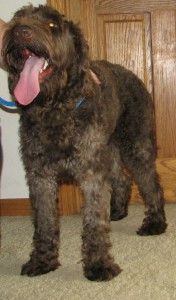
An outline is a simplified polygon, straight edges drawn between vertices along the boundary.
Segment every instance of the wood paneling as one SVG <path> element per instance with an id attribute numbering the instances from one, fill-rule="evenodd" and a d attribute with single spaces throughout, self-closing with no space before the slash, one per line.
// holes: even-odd
<path id="1" fill-rule="evenodd" d="M 82 196 L 79 189 L 76 185 L 68 184 L 67 185 L 63 185 L 60 187 L 59 196 L 59 203 L 60 213 L 63 215 L 70 215 L 74 214 L 79 213 L 82 206 Z"/>
<path id="2" fill-rule="evenodd" d="M 31 208 L 30 204 L 29 199 L 24 198 L 22 199 L 0 199 L 0 216 L 26 216 L 31 215 Z"/>
<path id="3" fill-rule="evenodd" d="M 157 11 L 153 12 L 151 16 L 152 26 L 152 48 L 154 83 L 154 90 L 155 112 L 157 131 L 157 142 L 159 149 L 159 157 L 176 157 L 176 10 L 166 10 L 164 11 Z"/>
<path id="4" fill-rule="evenodd" d="M 138 77 L 142 79 L 151 94 L 152 94 L 152 82 L 151 59 L 151 46 L 150 23 L 150 15 L 146 13 L 147 14 L 141 14 L 109 15 L 97 15 L 97 25 L 98 31 L 102 33 L 97 35 L 99 45 L 105 45 L 98 48 L 98 55 L 99 59 L 105 59 L 111 62 L 120 64 L 133 71 Z M 128 52 L 125 50 L 128 49 Z"/>
<path id="5" fill-rule="evenodd" d="M 159 10 L 176 9 L 176 1 L 174 0 L 97 0 L 93 1 L 95 2 L 96 10 L 99 14 L 114 14 L 125 13 L 129 12 L 133 13 L 150 12 L 155 10 Z"/>
<path id="6" fill-rule="evenodd" d="M 92 0 L 90 1 L 86 0 L 84 1 L 80 1 L 81 12 L 80 17 L 80 26 L 84 33 L 86 39 L 88 43 L 90 52 L 90 57 L 95 60 L 98 59 L 98 47 L 100 47 L 100 45 L 98 45 L 97 34 L 97 23 L 96 25 L 97 20 L 96 19 L 95 4 Z"/>

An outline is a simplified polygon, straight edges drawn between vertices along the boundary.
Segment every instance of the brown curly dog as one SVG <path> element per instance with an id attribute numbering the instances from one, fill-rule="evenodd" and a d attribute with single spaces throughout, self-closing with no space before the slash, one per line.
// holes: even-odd
<path id="1" fill-rule="evenodd" d="M 23 265 L 21 274 L 31 276 L 39 275 L 58 268 L 59 232 L 58 194 L 58 186 L 62 181 L 74 180 L 79 185 L 84 197 L 83 217 L 82 250 L 84 275 L 91 280 L 108 280 L 119 274 L 121 270 L 108 252 L 111 245 L 109 237 L 110 225 L 110 220 L 119 220 L 127 215 L 128 206 L 131 190 L 131 178 L 137 183 L 146 207 L 146 214 L 143 222 L 137 233 L 141 235 L 153 235 L 163 233 L 167 227 L 165 218 L 163 192 L 155 169 L 156 149 L 155 133 L 152 101 L 142 82 L 130 71 L 119 65 L 115 65 L 105 61 L 90 61 L 88 54 L 88 46 L 79 28 L 59 13 L 51 8 L 46 6 L 34 7 L 30 5 L 18 10 L 9 24 L 9 28 L 4 37 L 3 50 L 4 60 L 9 76 L 9 90 L 16 98 L 20 113 L 20 127 L 21 153 L 29 188 L 35 228 L 33 242 L 34 248 L 27 263 Z"/>

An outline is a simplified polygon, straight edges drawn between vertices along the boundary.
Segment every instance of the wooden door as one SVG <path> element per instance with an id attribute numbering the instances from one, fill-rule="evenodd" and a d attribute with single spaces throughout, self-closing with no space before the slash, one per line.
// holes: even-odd
<path id="1" fill-rule="evenodd" d="M 83 31 L 90 48 L 90 54 L 92 59 L 106 59 L 114 63 L 119 63 L 130 69 L 142 79 L 152 96 L 154 101 L 158 151 L 157 168 L 161 178 L 161 182 L 164 188 L 165 197 L 168 202 L 176 202 L 176 97 L 176 0 L 127 0 L 48 0 L 47 3 L 64 14 L 70 19 L 79 24 Z M 72 211 L 67 210 L 66 214 L 74 213 L 78 211 L 82 200 L 78 189 L 74 186 L 63 186 L 60 193 L 60 199 L 63 212 L 65 215 L 65 208 L 72 200 Z M 140 196 L 134 184 L 133 189 L 131 202 L 141 202 Z M 72 199 L 69 200 L 66 196 L 68 190 Z"/>

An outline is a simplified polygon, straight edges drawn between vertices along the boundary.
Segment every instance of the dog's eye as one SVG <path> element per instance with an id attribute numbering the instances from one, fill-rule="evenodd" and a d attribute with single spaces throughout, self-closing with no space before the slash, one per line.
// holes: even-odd
<path id="1" fill-rule="evenodd" d="M 49 24 L 49 27 L 53 28 L 57 28 L 58 26 L 55 22 L 51 21 L 52 22 L 49 22 L 48 26 Z"/>

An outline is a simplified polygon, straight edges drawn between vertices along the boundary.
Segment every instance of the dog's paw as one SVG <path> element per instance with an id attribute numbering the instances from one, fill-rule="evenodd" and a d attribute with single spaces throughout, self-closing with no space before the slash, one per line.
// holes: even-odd
<path id="1" fill-rule="evenodd" d="M 143 223 L 141 227 L 137 230 L 137 234 L 142 235 L 140 236 L 154 235 L 158 235 L 164 233 L 167 227 L 167 225 L 165 221 L 159 220 L 149 220 L 146 218 Z"/>
<path id="2" fill-rule="evenodd" d="M 92 281 L 106 281 L 110 280 L 116 276 L 122 271 L 118 265 L 114 263 L 112 263 L 107 266 L 106 267 L 102 265 L 98 264 L 98 265 L 99 266 L 95 265 L 91 268 L 86 268 L 84 269 L 84 273 L 86 278 Z"/>
<path id="3" fill-rule="evenodd" d="M 115 211 L 111 211 L 110 217 L 111 221 L 116 221 L 120 220 L 124 218 L 128 215 L 128 212 L 126 211 L 121 212 L 114 210 Z"/>
<path id="4" fill-rule="evenodd" d="M 42 263 L 34 261 L 36 262 L 30 261 L 25 264 L 22 266 L 21 275 L 28 275 L 30 277 L 36 276 L 48 273 L 48 272 L 53 271 L 59 267 L 60 265 L 58 261 L 49 265 Z"/>

